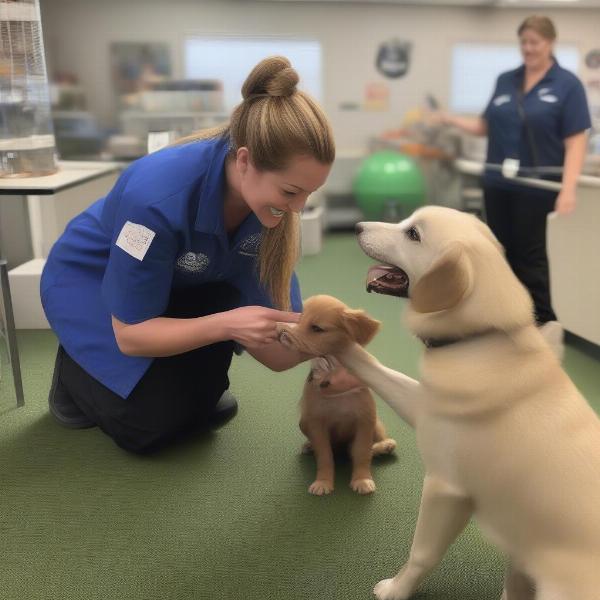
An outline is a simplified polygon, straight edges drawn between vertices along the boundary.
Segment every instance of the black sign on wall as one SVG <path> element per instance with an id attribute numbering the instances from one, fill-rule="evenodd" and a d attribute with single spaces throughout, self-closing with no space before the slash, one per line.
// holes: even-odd
<path id="1" fill-rule="evenodd" d="M 382 43 L 377 51 L 376 64 L 377 70 L 385 76 L 392 79 L 402 77 L 408 72 L 410 64 L 410 55 L 412 44 L 409 42 L 404 42 L 397 39 L 393 39 Z"/>
<path id="2" fill-rule="evenodd" d="M 593 49 L 587 53 L 585 58 L 586 66 L 591 69 L 596 69 L 600 68 L 600 49 Z"/>

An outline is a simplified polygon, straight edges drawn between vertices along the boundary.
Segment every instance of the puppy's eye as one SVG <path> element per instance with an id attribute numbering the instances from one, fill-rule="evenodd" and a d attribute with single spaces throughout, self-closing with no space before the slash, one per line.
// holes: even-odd
<path id="1" fill-rule="evenodd" d="M 311 331 L 318 333 L 326 331 L 325 330 L 317 325 L 315 324 L 311 325 Z"/>
<path id="2" fill-rule="evenodd" d="M 420 242 L 421 238 L 419 233 L 416 227 L 412 227 L 405 231 L 407 236 L 411 241 Z"/>

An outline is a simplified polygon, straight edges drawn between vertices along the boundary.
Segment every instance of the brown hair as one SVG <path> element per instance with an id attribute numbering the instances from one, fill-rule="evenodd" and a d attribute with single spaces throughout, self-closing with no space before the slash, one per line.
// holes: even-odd
<path id="1" fill-rule="evenodd" d="M 533 15 L 528 17 L 522 22 L 517 31 L 519 37 L 525 30 L 529 29 L 533 30 L 544 38 L 550 41 L 554 41 L 556 39 L 557 35 L 555 27 L 552 21 L 548 17 L 537 15 Z"/>
<path id="2" fill-rule="evenodd" d="M 287 58 L 280 56 L 274 56 L 265 59 L 256 65 L 243 84 L 242 91 L 243 101 L 235 108 L 227 125 L 199 132 L 179 141 L 184 142 L 221 136 L 229 137 L 232 155 L 241 147 L 248 147 L 250 159 L 255 168 L 264 171 L 275 171 L 285 168 L 293 155 L 307 155 L 324 164 L 331 164 L 336 156 L 332 130 L 324 113 L 317 103 L 307 94 L 297 89 L 298 75 Z M 273 228 L 263 228 L 258 260 L 259 279 L 269 292 L 275 307 L 286 309 L 290 306 L 290 283 L 294 267 L 299 257 L 300 243 L 300 216 L 293 212 L 286 212 L 280 224 Z"/>

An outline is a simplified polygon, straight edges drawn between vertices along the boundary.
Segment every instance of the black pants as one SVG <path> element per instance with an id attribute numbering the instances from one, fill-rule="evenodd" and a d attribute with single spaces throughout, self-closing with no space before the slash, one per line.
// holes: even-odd
<path id="1" fill-rule="evenodd" d="M 541 190 L 528 190 L 508 191 L 498 188 L 484 188 L 485 207 L 487 223 L 505 249 L 507 259 L 515 274 L 529 291 L 534 303 L 536 320 L 540 324 L 557 319 L 551 304 L 548 260 L 546 248 L 546 217 L 554 209 L 557 193 Z"/>
<path id="2" fill-rule="evenodd" d="M 126 399 L 121 398 L 87 373 L 59 346 L 56 364 L 60 383 L 79 408 L 122 448 L 135 453 L 151 452 L 178 438 L 205 425 L 208 417 L 224 391 L 229 387 L 228 373 L 234 348 L 232 340 L 207 346 L 175 356 L 154 359 L 151 366 Z M 237 305 L 239 292 L 227 284 L 210 284 L 176 291 L 171 296 L 169 306 L 164 316 L 183 318 L 202 316 L 231 309 Z"/>

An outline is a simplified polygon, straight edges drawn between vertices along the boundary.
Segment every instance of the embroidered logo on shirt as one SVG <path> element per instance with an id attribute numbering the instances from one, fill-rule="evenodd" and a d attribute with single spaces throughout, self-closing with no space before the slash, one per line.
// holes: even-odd
<path id="1" fill-rule="evenodd" d="M 207 255 L 200 253 L 188 252 L 178 257 L 176 264 L 176 269 L 177 269 L 191 275 L 199 274 L 207 269 L 210 261 Z"/>
<path id="2" fill-rule="evenodd" d="M 559 101 L 558 97 L 550 93 L 552 91 L 550 87 L 546 87 L 538 89 L 538 96 L 541 101 L 549 103 L 555 103 Z"/>
<path id="3" fill-rule="evenodd" d="M 143 260 L 156 234 L 154 231 L 142 225 L 126 221 L 116 241 L 116 245 L 139 261 Z"/>
<path id="4" fill-rule="evenodd" d="M 500 106 L 511 101 L 511 96 L 508 94 L 504 94 L 494 98 L 493 102 L 495 106 Z"/>
<path id="5" fill-rule="evenodd" d="M 240 254 L 246 256 L 256 257 L 258 255 L 261 239 L 261 233 L 256 233 L 243 240 L 240 244 L 238 252 Z"/>

